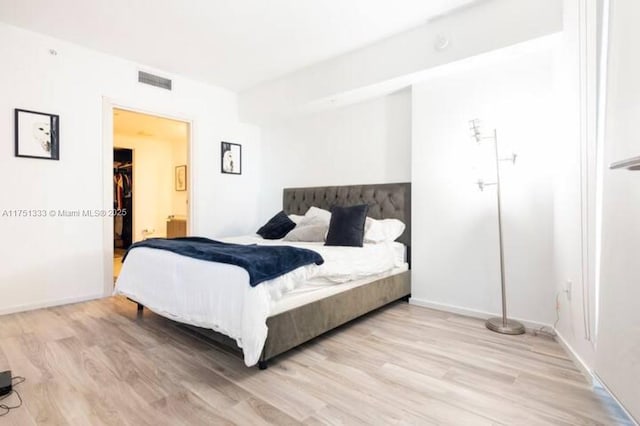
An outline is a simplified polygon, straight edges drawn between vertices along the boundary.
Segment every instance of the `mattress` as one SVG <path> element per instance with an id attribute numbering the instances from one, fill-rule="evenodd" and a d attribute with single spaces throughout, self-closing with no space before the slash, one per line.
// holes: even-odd
<path id="1" fill-rule="evenodd" d="M 324 282 L 320 281 L 307 281 L 295 289 L 287 293 L 279 300 L 273 302 L 269 312 L 269 316 L 274 316 L 292 309 L 350 290 L 357 287 L 365 285 L 384 278 L 404 272 L 408 270 L 408 264 L 404 263 L 403 265 L 395 267 L 390 271 L 336 285 L 328 285 Z"/>
<path id="2" fill-rule="evenodd" d="M 233 338 L 243 350 L 245 363 L 249 366 L 258 362 L 267 335 L 266 318 L 289 308 L 337 292 L 336 288 L 351 285 L 363 284 L 404 265 L 404 248 L 400 243 L 377 244 L 366 244 L 364 248 L 342 247 L 327 247 L 320 243 L 291 243 L 278 240 L 264 240 L 256 235 L 223 239 L 228 242 L 246 244 L 279 245 L 283 244 L 315 250 L 321 254 L 325 260 L 324 265 L 308 265 L 254 287 L 250 287 L 248 273 L 242 268 L 232 265 L 199 260 L 162 250 L 147 248 L 136 248 L 129 253 L 116 283 L 114 294 L 121 294 L 143 304 L 152 311 L 176 321 L 214 330 Z"/>

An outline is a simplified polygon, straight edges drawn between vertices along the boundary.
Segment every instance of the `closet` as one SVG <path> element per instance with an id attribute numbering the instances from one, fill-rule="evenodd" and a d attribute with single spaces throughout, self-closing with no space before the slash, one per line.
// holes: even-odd
<path id="1" fill-rule="evenodd" d="M 127 249 L 133 242 L 133 179 L 133 153 L 132 149 L 114 148 L 113 178 L 113 209 L 117 212 L 126 212 L 126 214 L 118 214 L 114 215 L 114 251 L 117 253 Z"/>

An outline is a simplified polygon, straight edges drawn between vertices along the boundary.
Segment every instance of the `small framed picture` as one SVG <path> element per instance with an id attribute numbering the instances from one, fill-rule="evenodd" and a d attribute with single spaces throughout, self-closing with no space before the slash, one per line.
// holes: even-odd
<path id="1" fill-rule="evenodd" d="M 59 116 L 57 115 L 19 109 L 15 109 L 15 156 L 20 157 L 35 158 L 53 160 L 59 160 Z"/>
<path id="2" fill-rule="evenodd" d="M 225 142 L 221 142 L 221 172 L 227 174 L 241 174 L 242 168 L 242 152 L 241 145 L 233 143 Z"/>
<path id="3" fill-rule="evenodd" d="M 175 168 L 175 191 L 186 191 L 187 187 L 187 165 L 182 165 Z"/>

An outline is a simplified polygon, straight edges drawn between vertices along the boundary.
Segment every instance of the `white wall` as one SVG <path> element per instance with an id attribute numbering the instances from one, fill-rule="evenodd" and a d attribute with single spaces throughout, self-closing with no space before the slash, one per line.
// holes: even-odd
<path id="1" fill-rule="evenodd" d="M 0 140 L 6 141 L 0 151 L 0 179 L 5 182 L 0 209 L 40 209 L 49 210 L 104 209 L 105 167 L 110 167 L 110 159 L 106 158 L 102 140 L 103 96 L 133 108 L 193 120 L 193 142 L 191 146 L 191 173 L 193 220 L 191 229 L 194 234 L 209 236 L 243 233 L 255 229 L 260 165 L 260 150 L 257 130 L 238 122 L 236 96 L 228 91 L 174 76 L 174 90 L 170 92 L 137 84 L 137 64 L 92 51 L 56 39 L 0 24 L 0 55 L 4 64 L 0 70 Z M 104 238 L 102 220 L 94 218 L 8 218 L 0 216 L 0 233 L 3 241 L 0 251 L 3 266 L 0 271 L 0 313 L 97 297 L 104 295 Z M 60 114 L 60 162 L 13 157 L 13 111 L 15 107 Z M 223 139 L 243 144 L 243 176 L 222 175 L 219 171 L 219 143 Z M 50 55 L 49 49 L 56 49 L 57 56 Z"/>
<path id="2" fill-rule="evenodd" d="M 175 165 L 186 165 L 187 141 L 171 140 L 164 140 L 146 137 L 134 137 L 119 135 L 114 136 L 114 147 L 133 149 L 134 162 L 133 177 L 133 233 L 133 242 L 144 240 L 143 230 L 149 231 L 148 237 L 166 237 L 166 221 L 168 216 L 173 215 L 187 216 L 186 197 L 187 191 L 175 191 Z"/>
<path id="3" fill-rule="evenodd" d="M 428 69 L 560 31 L 562 27 L 562 2 L 555 0 L 494 0 L 479 2 L 473 6 L 430 21 L 424 25 L 373 44 L 369 46 L 305 68 L 277 79 L 263 83 L 240 94 L 240 105 L 241 117 L 248 122 L 259 123 L 294 113 L 315 101 L 360 90 Z M 437 39 L 445 37 L 450 41 L 447 49 L 441 51 L 434 48 Z"/>
<path id="4" fill-rule="evenodd" d="M 339 185 L 410 181 L 411 135 L 411 91 L 407 89 L 390 95 L 349 106 L 295 117 L 262 127 L 262 140 L 265 147 L 263 161 L 263 184 L 260 213 L 265 221 L 282 207 L 282 191 L 283 187 Z"/>
<path id="5" fill-rule="evenodd" d="M 525 320 L 529 325 L 554 324 L 554 285 L 552 277 L 553 225 L 553 162 L 555 158 L 554 115 L 553 106 L 557 103 L 552 93 L 554 70 L 554 49 L 558 42 L 558 37 L 545 40 L 538 48 L 520 53 L 506 50 L 502 58 L 486 64 L 476 64 L 413 86 L 413 141 L 412 145 L 413 257 L 412 302 L 484 316 L 500 314 L 500 278 L 495 187 L 491 187 L 482 192 L 476 186 L 478 157 L 477 145 L 469 136 L 468 119 L 480 118 L 489 130 L 497 127 L 502 157 L 514 151 L 519 155 L 515 166 L 502 163 L 503 222 L 509 317 Z"/>
<path id="6" fill-rule="evenodd" d="M 172 198 L 171 215 L 183 217 L 187 217 L 188 213 L 188 197 L 189 191 L 175 191 L 175 168 L 183 165 L 187 165 L 188 161 L 188 140 L 174 140 L 171 145 L 173 149 L 171 157 L 172 161 L 171 169 L 172 173 L 172 184 L 171 188 L 172 192 Z M 187 181 L 187 189 L 191 185 L 191 181 Z"/>
<path id="7" fill-rule="evenodd" d="M 640 239 L 640 171 L 614 170 L 605 169 L 603 183 L 602 246 L 600 284 L 600 308 L 595 370 L 598 375 L 636 420 L 640 422 L 640 312 L 638 308 L 640 297 L 640 250 L 638 246 Z M 640 133 L 638 129 L 638 118 L 640 114 L 640 59 L 631 40 L 637 40 L 640 34 L 637 23 L 640 18 L 640 4 L 636 2 L 611 2 L 611 8 L 606 121 L 606 134 L 604 154 L 605 164 L 640 155 Z"/>

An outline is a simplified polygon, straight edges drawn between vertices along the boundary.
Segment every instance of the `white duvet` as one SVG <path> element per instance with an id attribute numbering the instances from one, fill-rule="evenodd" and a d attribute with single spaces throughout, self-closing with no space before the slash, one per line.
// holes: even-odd
<path id="1" fill-rule="evenodd" d="M 287 245 L 310 249 L 319 253 L 325 261 L 323 265 L 308 265 L 251 288 L 247 271 L 237 266 L 200 260 L 161 250 L 146 248 L 136 248 L 129 253 L 119 275 L 114 292 L 134 299 L 160 315 L 181 322 L 214 330 L 233 338 L 243 350 L 245 363 L 249 366 L 257 364 L 267 336 L 266 321 L 274 304 L 290 291 L 311 280 L 314 284 L 333 285 L 384 273 L 402 264 L 392 243 L 366 244 L 361 248 L 325 246 L 321 243 L 284 242 L 280 240 L 265 240 L 257 235 L 222 239 L 228 242 L 240 244 Z"/>

